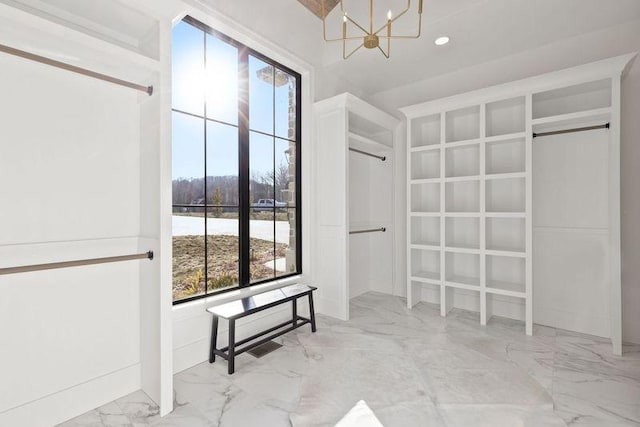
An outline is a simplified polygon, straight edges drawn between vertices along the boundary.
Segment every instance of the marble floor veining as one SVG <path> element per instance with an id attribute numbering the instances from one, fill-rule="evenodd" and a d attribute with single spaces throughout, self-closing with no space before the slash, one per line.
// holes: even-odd
<path id="1" fill-rule="evenodd" d="M 404 299 L 369 292 L 351 301 L 351 320 L 346 323 L 318 315 L 318 331 L 314 335 L 305 327 L 277 339 L 284 347 L 257 360 L 246 353 L 236 359 L 236 374 L 226 375 L 226 362 L 204 363 L 174 375 L 175 411 L 164 418 L 158 417 L 158 409 L 144 393 L 136 392 L 65 423 L 64 427 L 91 426 L 162 426 L 299 427 L 332 426 L 359 400 L 364 399 L 386 427 L 461 426 L 604 426 L 640 426 L 640 345 L 626 345 L 624 358 L 612 356 L 610 343 L 603 339 L 536 325 L 532 338 L 525 336 L 523 323 L 494 317 L 486 327 L 479 326 L 477 313 L 453 310 L 447 318 L 440 317 L 438 307 L 423 303 L 408 311 Z"/>

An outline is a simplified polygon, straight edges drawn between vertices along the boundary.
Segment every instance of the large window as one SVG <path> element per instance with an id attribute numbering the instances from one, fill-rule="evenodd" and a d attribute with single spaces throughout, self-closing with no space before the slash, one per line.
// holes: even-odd
<path id="1" fill-rule="evenodd" d="M 173 192 L 173 303 L 204 297 L 212 293 L 301 273 L 300 208 L 300 75 L 295 72 L 188 17 L 174 27 L 172 56 Z"/>

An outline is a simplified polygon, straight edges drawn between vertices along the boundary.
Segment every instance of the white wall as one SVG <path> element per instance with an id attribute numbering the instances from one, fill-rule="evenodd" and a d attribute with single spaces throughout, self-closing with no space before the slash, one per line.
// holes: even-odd
<path id="1" fill-rule="evenodd" d="M 399 116 L 398 108 L 404 106 L 448 96 L 590 62 L 631 52 L 640 51 L 640 20 L 564 40 L 535 49 L 404 86 L 370 95 L 368 101 Z M 623 102 L 622 111 L 622 254 L 623 308 L 623 322 L 624 340 L 640 343 L 640 311 L 636 310 L 640 298 L 640 244 L 640 195 L 636 187 L 640 179 L 640 171 L 637 166 L 640 159 L 640 147 L 637 143 L 637 137 L 640 133 L 640 123 L 637 119 L 640 115 L 640 60 L 636 59 L 622 85 Z"/>

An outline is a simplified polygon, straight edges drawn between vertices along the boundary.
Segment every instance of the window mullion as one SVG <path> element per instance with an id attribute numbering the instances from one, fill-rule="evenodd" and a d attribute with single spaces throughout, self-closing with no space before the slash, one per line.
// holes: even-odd
<path id="1" fill-rule="evenodd" d="M 250 163 L 249 151 L 250 147 L 249 126 L 249 55 L 246 49 L 238 49 L 239 63 L 239 114 L 238 118 L 239 146 L 239 213 L 239 286 L 247 286 L 250 282 Z"/>
<path id="2" fill-rule="evenodd" d="M 207 73 L 206 74 L 207 65 L 207 42 L 206 33 L 203 31 L 203 47 L 204 45 L 203 56 L 204 71 L 205 78 L 203 82 L 204 86 L 202 89 L 204 96 L 203 98 L 204 102 L 204 116 L 203 120 L 204 134 L 204 200 L 204 249 L 205 253 L 204 264 L 204 294 L 208 294 L 208 274 L 209 270 L 208 265 L 209 256 L 208 249 L 208 235 L 207 218 L 208 212 L 207 203 L 207 177 L 208 173 L 207 166 L 207 146 L 208 142 L 207 137 L 207 123 L 206 119 L 207 115 L 206 79 Z"/>

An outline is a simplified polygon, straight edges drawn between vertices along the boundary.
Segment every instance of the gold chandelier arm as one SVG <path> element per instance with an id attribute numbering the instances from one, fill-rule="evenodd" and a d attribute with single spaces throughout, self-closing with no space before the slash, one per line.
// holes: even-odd
<path id="1" fill-rule="evenodd" d="M 385 52 L 379 45 L 378 48 L 387 59 L 391 58 L 390 57 L 390 53 L 389 55 L 390 52 Z"/>
<path id="2" fill-rule="evenodd" d="M 340 9 L 342 13 L 343 16 L 349 21 L 361 30 L 366 34 L 370 34 L 368 31 L 361 26 L 348 15 L 345 10 L 343 4 L 343 0 L 340 0 Z M 323 10 L 325 6 L 324 3 L 325 0 L 322 0 Z M 324 16 L 324 12 L 323 11 L 323 16 Z"/>
<path id="3" fill-rule="evenodd" d="M 351 37 L 343 38 L 343 37 L 331 39 L 327 38 L 326 31 L 326 10 L 325 1 L 327 0 L 322 0 L 321 3 L 322 9 L 322 13 L 323 19 L 322 17 L 323 29 L 323 39 L 327 42 L 332 42 L 346 40 L 351 40 L 362 39 L 362 37 Z"/>
<path id="4" fill-rule="evenodd" d="M 361 26 L 349 16 L 347 15 L 343 15 L 346 16 L 347 20 L 352 23 L 366 34 L 370 34 L 368 31 Z"/>
<path id="5" fill-rule="evenodd" d="M 411 7 L 411 0 L 407 0 L 407 7 L 401 12 L 391 20 L 391 23 L 395 22 L 398 19 L 409 11 Z M 386 23 L 373 33 L 377 35 L 378 33 L 387 27 L 388 23 Z"/>
<path id="6" fill-rule="evenodd" d="M 415 39 L 420 38 L 421 34 L 421 27 L 422 15 L 419 15 L 418 32 L 416 35 L 396 35 L 386 36 L 380 35 L 379 38 L 396 39 Z"/>
<path id="7" fill-rule="evenodd" d="M 353 37 L 340 38 L 330 39 L 323 39 L 327 42 L 331 42 L 347 40 L 361 40 L 364 38 L 360 36 L 355 36 Z"/>
<path id="8" fill-rule="evenodd" d="M 361 48 L 364 46 L 364 43 L 361 44 L 350 53 L 347 56 L 346 53 L 346 42 L 343 42 L 343 59 L 347 59 L 350 57 Z"/>

